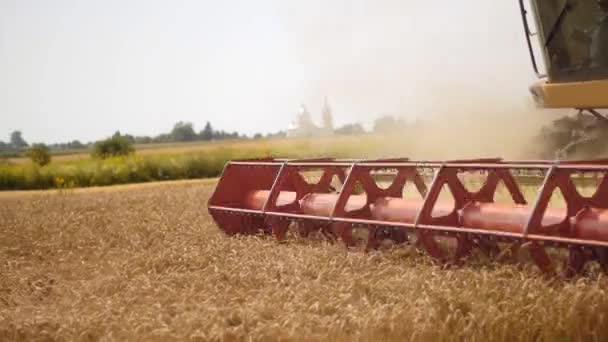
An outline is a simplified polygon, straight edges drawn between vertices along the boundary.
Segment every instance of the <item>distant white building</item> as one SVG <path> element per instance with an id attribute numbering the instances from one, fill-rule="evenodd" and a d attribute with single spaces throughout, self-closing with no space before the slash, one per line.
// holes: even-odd
<path id="1" fill-rule="evenodd" d="M 287 137 L 301 137 L 324 136 L 333 135 L 333 120 L 331 108 L 326 97 L 322 112 L 322 124 L 318 127 L 313 121 L 311 115 L 304 104 L 302 104 L 295 120 L 291 122 L 287 129 Z"/>

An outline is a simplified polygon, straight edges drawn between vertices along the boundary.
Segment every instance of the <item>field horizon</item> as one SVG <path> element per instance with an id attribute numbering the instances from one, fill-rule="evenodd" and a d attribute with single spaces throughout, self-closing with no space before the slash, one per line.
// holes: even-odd
<path id="1" fill-rule="evenodd" d="M 458 130 L 440 129 L 429 129 L 433 133 L 426 134 L 423 126 L 418 130 L 412 129 L 401 134 L 338 135 L 322 137 L 298 138 L 270 138 L 169 144 L 137 145 L 135 152 L 129 155 L 105 158 L 92 158 L 89 153 L 80 152 L 55 156 L 48 165 L 39 166 L 24 158 L 0 160 L 0 190 L 16 190 L 58 188 L 71 188 L 182 179 L 210 178 L 219 176 L 225 163 L 234 159 L 243 159 L 273 157 L 286 158 L 313 158 L 324 157 L 366 159 L 404 157 L 421 160 L 445 160 L 487 158 L 524 159 L 529 156 L 520 145 L 510 143 L 508 149 L 502 140 L 489 140 L 483 146 L 470 144 Z"/>

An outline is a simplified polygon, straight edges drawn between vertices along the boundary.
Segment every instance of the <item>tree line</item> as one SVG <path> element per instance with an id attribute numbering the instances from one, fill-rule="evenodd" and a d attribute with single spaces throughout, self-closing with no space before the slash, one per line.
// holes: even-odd
<path id="1" fill-rule="evenodd" d="M 170 132 L 151 137 L 152 136 L 139 136 L 125 135 L 125 137 L 135 144 L 159 143 L 178 142 L 207 141 L 213 140 L 236 139 L 243 139 L 248 137 L 245 135 L 241 135 L 237 132 L 227 132 L 223 130 L 215 130 L 209 121 L 207 121 L 203 129 L 197 132 L 191 122 L 186 122 L 180 121 L 175 124 Z"/>
<path id="2" fill-rule="evenodd" d="M 51 152 L 69 151 L 74 150 L 91 149 L 94 156 L 104 158 L 108 156 L 132 153 L 134 144 L 171 143 L 220 140 L 229 139 L 244 139 L 281 138 L 287 136 L 285 131 L 264 134 L 257 133 L 250 137 L 244 134 L 240 134 L 236 131 L 230 132 L 214 129 L 208 120 L 202 130 L 197 131 L 191 122 L 178 121 L 173 127 L 171 131 L 154 136 L 136 136 L 129 134 L 122 134 L 118 131 L 111 137 L 97 141 L 82 143 L 78 139 L 63 143 L 56 143 L 47 145 L 38 143 L 30 145 L 24 138 L 22 132 L 17 130 L 10 133 L 8 142 L 0 141 L 0 157 L 15 157 L 25 154 L 31 157 L 37 163 L 43 165 L 50 162 L 50 157 L 45 156 Z M 404 120 L 390 116 L 382 116 L 375 120 L 372 132 L 382 134 L 398 133 L 406 128 L 407 124 Z M 333 134 L 340 135 L 354 135 L 368 133 L 360 123 L 349 123 L 335 129 Z"/>
<path id="3" fill-rule="evenodd" d="M 203 129 L 198 132 L 194 129 L 193 123 L 180 121 L 175 124 L 170 132 L 164 133 L 154 136 L 136 136 L 129 134 L 122 134 L 118 131 L 114 134 L 122 137 L 132 144 L 166 143 L 177 142 L 204 141 L 230 139 L 245 139 L 249 137 L 242 135 L 237 132 L 227 132 L 223 130 L 214 130 L 210 122 L 207 122 Z M 0 153 L 7 155 L 14 154 L 16 155 L 28 148 L 31 145 L 24 139 L 21 131 L 16 130 L 10 133 L 9 142 L 0 141 Z M 83 143 L 78 140 L 73 140 L 69 142 L 50 144 L 46 145 L 51 151 L 72 150 L 84 149 L 95 145 L 96 141 Z"/>

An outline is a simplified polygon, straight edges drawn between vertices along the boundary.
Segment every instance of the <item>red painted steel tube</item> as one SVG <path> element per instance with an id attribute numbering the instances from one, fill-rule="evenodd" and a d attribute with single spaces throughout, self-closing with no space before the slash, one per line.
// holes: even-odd
<path id="1" fill-rule="evenodd" d="M 511 205 L 492 203 L 485 203 L 473 202 L 468 204 L 462 209 L 460 217 L 462 225 L 466 227 L 515 233 L 522 233 L 527 221 L 532 213 L 533 207 L 528 205 Z M 562 223 L 566 218 L 567 209 L 551 208 L 547 208 L 542 220 L 542 225 L 547 226 Z"/>
<path id="2" fill-rule="evenodd" d="M 532 211 L 532 207 L 528 205 L 513 205 L 490 203 L 470 202 L 460 212 L 460 220 L 462 226 L 476 229 L 521 234 Z M 394 222 L 413 223 L 423 203 L 423 200 L 408 200 L 400 198 L 383 197 L 370 204 L 371 220 L 378 222 Z M 608 209 L 587 208 L 580 211 L 575 217 L 570 220 L 571 232 L 570 238 L 585 240 L 608 241 Z M 311 216 L 330 217 L 338 198 L 338 194 L 311 193 L 304 196 L 300 201 L 300 208 L 303 214 Z M 244 199 L 244 206 L 251 210 L 262 210 L 269 195 L 269 190 L 257 190 L 247 193 Z M 542 220 L 542 226 L 549 226 L 562 223 L 566 218 L 566 209 L 558 208 L 547 208 Z M 348 200 L 345 209 L 348 212 L 364 208 L 367 202 L 367 195 L 351 195 Z M 277 198 L 277 206 L 287 205 L 296 202 L 296 192 L 282 191 Z M 432 216 L 444 216 L 449 214 L 453 211 L 453 207 L 444 203 L 436 203 Z"/>
<path id="3" fill-rule="evenodd" d="M 335 206 L 338 199 L 339 194 L 331 194 L 311 193 L 304 196 L 300 202 L 301 209 L 303 213 L 311 215 L 329 217 L 331 214 Z M 345 207 L 345 212 L 350 212 L 356 210 L 361 209 L 366 205 L 367 199 L 366 195 L 353 195 L 349 197 Z"/>
<path id="4" fill-rule="evenodd" d="M 572 221 L 572 232 L 574 237 L 586 240 L 591 240 L 608 241 L 608 210 L 606 209 L 585 208 L 578 213 Z"/>
<path id="5" fill-rule="evenodd" d="M 385 198 L 380 198 L 370 205 L 372 216 L 375 220 L 396 222 L 413 223 L 423 204 L 423 200 L 408 200 L 400 198 L 384 197 Z M 437 217 L 449 215 L 453 211 L 454 207 L 443 203 L 437 203 L 432 213 L 432 216 Z"/>
<path id="6" fill-rule="evenodd" d="M 248 209 L 262 210 L 267 199 L 268 199 L 270 192 L 269 190 L 255 190 L 247 193 L 244 199 L 244 206 Z M 281 206 L 290 204 L 296 201 L 296 193 L 289 191 L 282 191 L 277 198 L 276 206 Z"/>
<path id="7" fill-rule="evenodd" d="M 381 221 L 413 223 L 419 210 L 422 206 L 423 200 L 406 200 L 401 198 L 383 197 L 370 204 L 371 219 Z M 338 199 L 338 194 L 308 194 L 301 201 L 301 209 L 303 213 L 311 215 L 328 217 L 330 215 Z M 345 207 L 345 211 L 349 212 L 361 209 L 365 206 L 367 199 L 365 195 L 354 195 L 349 198 Z M 442 204 L 437 204 L 433 212 L 433 216 L 444 216 L 450 214 L 453 210 L 453 206 Z"/>

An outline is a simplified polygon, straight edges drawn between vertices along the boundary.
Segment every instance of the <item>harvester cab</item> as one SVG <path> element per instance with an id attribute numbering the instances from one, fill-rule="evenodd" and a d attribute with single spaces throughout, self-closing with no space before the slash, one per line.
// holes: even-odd
<path id="1" fill-rule="evenodd" d="M 228 162 L 208 205 L 209 214 L 227 235 L 271 235 L 281 240 L 292 234 L 342 242 L 349 247 L 361 246 L 368 250 L 378 249 L 385 245 L 410 244 L 429 254 L 440 265 L 459 265 L 475 253 L 496 260 L 525 251 L 544 273 L 571 276 L 584 273 L 590 266 L 608 271 L 608 160 L 555 162 L 538 160 L 509 162 L 498 159 L 435 161 L 412 161 L 407 159 L 353 160 L 320 159 L 292 160 L 265 158 Z M 531 88 L 538 103 L 547 108 L 574 108 L 608 122 L 597 110 L 608 109 L 608 1 L 530 0 L 527 6 L 520 0 L 528 45 L 534 67 L 542 80 Z M 536 24 L 536 33 L 531 33 L 530 24 Z M 543 71 L 539 68 L 541 60 L 545 66 Z M 537 35 L 538 44 L 531 38 Z"/>
<path id="2" fill-rule="evenodd" d="M 540 80 L 530 88 L 533 98 L 540 108 L 574 109 L 578 111 L 578 115 L 559 122 L 562 127 L 553 126 L 545 130 L 542 138 L 547 144 L 546 157 L 556 152 L 558 158 L 579 157 L 591 157 L 598 153 L 597 143 L 608 141 L 608 119 L 601 111 L 608 108 L 608 0 L 520 0 L 521 11 L 529 50 L 533 67 Z M 568 127 L 563 127 L 566 122 Z M 592 125 L 587 124 L 592 121 Z"/>
<path id="3" fill-rule="evenodd" d="M 542 80 L 530 88 L 538 104 L 546 108 L 600 109 L 608 107 L 608 0 L 591 0 L 583 1 L 561 0 L 531 0 L 532 15 L 536 24 L 536 34 L 530 31 L 529 13 L 521 0 L 523 17 L 528 45 L 535 70 Z M 541 65 L 536 54 L 537 49 L 542 52 L 540 57 L 545 70 L 541 70 Z M 534 37 L 538 38 L 535 42 Z"/>

